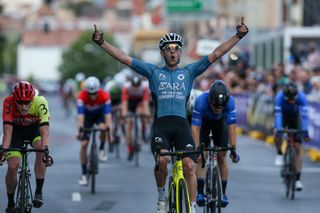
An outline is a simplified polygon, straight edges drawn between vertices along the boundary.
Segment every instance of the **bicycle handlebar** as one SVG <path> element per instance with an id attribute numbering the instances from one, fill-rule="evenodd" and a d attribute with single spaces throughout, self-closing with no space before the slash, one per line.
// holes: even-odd
<path id="1" fill-rule="evenodd" d="M 0 153 L 8 152 L 13 151 L 17 151 L 21 153 L 26 154 L 32 152 L 36 152 L 43 153 L 45 154 L 43 162 L 44 162 L 46 167 L 53 165 L 53 159 L 49 154 L 49 149 L 46 145 L 44 149 L 40 149 L 28 148 L 25 146 L 24 146 L 20 148 L 12 148 L 2 149 L 4 148 L 0 147 Z M 51 163 L 48 162 L 50 161 Z"/>
<path id="2" fill-rule="evenodd" d="M 228 151 L 228 150 L 232 151 L 235 149 L 231 147 L 212 147 L 210 148 L 204 148 L 204 151 L 215 152 L 224 151 Z"/>
<path id="3" fill-rule="evenodd" d="M 298 133 L 302 133 L 306 132 L 306 130 L 296 129 L 295 129 L 286 128 L 282 129 L 278 132 L 291 134 Z"/>
<path id="4" fill-rule="evenodd" d="M 189 150 L 171 151 L 161 152 L 160 148 L 157 148 L 156 155 L 155 154 L 156 162 L 156 166 L 155 168 L 157 172 L 159 168 L 160 155 L 161 156 L 173 156 L 180 157 L 180 158 L 185 156 L 189 154 L 200 154 L 201 156 L 201 160 L 202 162 L 201 167 L 204 168 L 205 164 L 204 151 L 203 153 L 204 148 L 204 144 L 201 144 L 200 149 L 201 150 Z"/>
<path id="5" fill-rule="evenodd" d="M 127 115 L 119 117 L 122 119 L 125 119 L 137 117 L 151 119 L 153 118 L 149 115 L 145 114 L 130 113 L 127 114 Z"/>
<path id="6" fill-rule="evenodd" d="M 86 131 L 95 132 L 100 132 L 98 131 L 103 132 L 107 132 L 108 133 L 109 132 L 109 128 L 104 129 L 98 128 L 92 127 L 94 128 L 82 128 L 81 127 L 80 132 Z"/>

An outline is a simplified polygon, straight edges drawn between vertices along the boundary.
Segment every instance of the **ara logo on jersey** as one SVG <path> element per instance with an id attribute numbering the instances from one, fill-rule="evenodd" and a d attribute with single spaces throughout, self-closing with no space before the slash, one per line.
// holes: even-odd
<path id="1" fill-rule="evenodd" d="M 187 89 L 185 87 L 185 86 L 184 82 L 181 83 L 177 82 L 170 84 L 172 83 L 166 82 L 160 82 L 159 87 L 159 91 L 165 90 L 169 91 L 167 90 L 179 91 Z"/>
<path id="2" fill-rule="evenodd" d="M 181 81 L 186 77 L 182 74 L 180 74 L 177 76 L 178 80 L 182 80 Z"/>

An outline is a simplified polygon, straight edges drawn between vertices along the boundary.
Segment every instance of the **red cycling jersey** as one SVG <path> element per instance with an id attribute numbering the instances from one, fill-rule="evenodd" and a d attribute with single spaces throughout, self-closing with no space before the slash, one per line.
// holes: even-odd
<path id="1" fill-rule="evenodd" d="M 35 96 L 33 100 L 32 101 L 30 108 L 27 115 L 21 115 L 18 110 L 15 102 L 13 96 L 9 96 L 7 97 L 6 97 L 3 103 L 3 122 L 4 124 L 8 124 L 16 126 L 27 126 L 35 124 L 44 125 L 48 125 L 49 123 L 49 112 L 47 100 L 44 97 L 40 96 Z"/>
<path id="2" fill-rule="evenodd" d="M 108 93 L 101 89 L 99 89 L 98 92 L 97 96 L 94 100 L 90 99 L 89 94 L 86 90 L 81 91 L 78 97 L 77 102 L 78 113 L 83 114 L 89 113 L 101 110 L 101 108 L 104 112 L 104 114 L 110 113 L 111 111 L 111 101 L 109 93 Z"/>
<path id="3" fill-rule="evenodd" d="M 150 97 L 150 92 L 148 86 L 141 83 L 139 87 L 134 87 L 130 81 L 127 85 L 126 83 L 122 89 L 121 100 L 124 101 L 126 100 L 131 101 L 148 101 Z"/>

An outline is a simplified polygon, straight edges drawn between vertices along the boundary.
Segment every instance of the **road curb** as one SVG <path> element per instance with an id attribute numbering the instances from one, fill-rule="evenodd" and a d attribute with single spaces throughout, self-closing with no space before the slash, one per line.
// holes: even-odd
<path id="1" fill-rule="evenodd" d="M 249 131 L 248 130 L 247 135 L 253 139 L 260 140 L 270 145 L 274 145 L 274 137 L 272 136 L 267 136 L 261 132 L 259 131 Z M 314 162 L 320 162 L 320 150 L 315 148 L 305 148 L 304 150 L 310 160 Z M 237 130 L 236 128 L 237 135 L 245 135 L 246 133 L 247 132 L 242 129 L 243 128 L 237 127 Z"/>

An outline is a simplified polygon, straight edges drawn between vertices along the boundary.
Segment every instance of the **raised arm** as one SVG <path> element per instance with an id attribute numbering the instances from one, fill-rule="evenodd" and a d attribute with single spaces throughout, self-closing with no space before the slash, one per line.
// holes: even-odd
<path id="1" fill-rule="evenodd" d="M 94 32 L 92 36 L 92 40 L 101 47 L 114 58 L 124 64 L 131 66 L 132 62 L 132 58 L 121 50 L 115 47 L 109 43 L 105 41 L 104 41 L 102 32 L 98 31 L 96 26 L 94 23 Z"/>
<path id="2" fill-rule="evenodd" d="M 233 36 L 227 41 L 218 46 L 212 53 L 208 55 L 209 60 L 212 64 L 213 63 L 222 56 L 235 46 L 241 38 L 243 38 L 248 32 L 249 31 L 247 27 L 244 23 L 244 19 L 243 16 L 240 25 L 237 25 L 236 27 L 237 33 Z"/>

